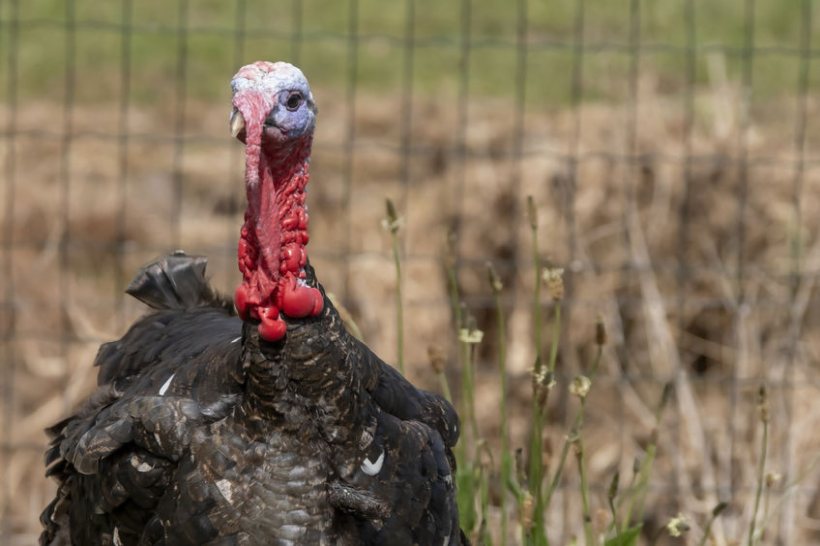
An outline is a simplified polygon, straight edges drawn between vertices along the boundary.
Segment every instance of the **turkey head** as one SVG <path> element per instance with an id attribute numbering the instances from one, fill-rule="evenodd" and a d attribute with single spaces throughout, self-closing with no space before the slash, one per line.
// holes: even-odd
<path id="1" fill-rule="evenodd" d="M 259 334 L 263 339 L 273 342 L 283 338 L 288 328 L 281 315 L 298 318 L 318 315 L 324 309 L 321 292 L 305 283 L 307 258 L 305 247 L 308 242 L 308 216 L 305 203 L 306 188 L 309 178 L 309 159 L 317 111 L 307 80 L 299 69 L 288 63 L 255 62 L 240 69 L 231 81 L 233 110 L 230 117 L 231 134 L 245 144 L 245 182 L 248 202 L 238 248 L 238 260 L 243 279 L 235 294 L 235 306 L 243 320 L 259 321 Z"/>

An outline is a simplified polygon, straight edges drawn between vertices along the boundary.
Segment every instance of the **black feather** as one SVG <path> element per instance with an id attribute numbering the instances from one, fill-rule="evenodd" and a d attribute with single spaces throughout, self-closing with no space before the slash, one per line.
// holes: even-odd
<path id="1" fill-rule="evenodd" d="M 451 449 L 459 437 L 457 414 L 443 398 L 417 389 L 347 332 L 328 298 L 320 317 L 288 321 L 288 333 L 282 342 L 268 343 L 258 337 L 256 325 L 238 320 L 229 301 L 217 295 L 206 282 L 206 259 L 175 253 L 142 269 L 128 290 L 155 310 L 135 323 L 120 340 L 102 345 L 96 358 L 99 388 L 74 415 L 49 429 L 52 442 L 46 454 L 47 472 L 60 482 L 56 497 L 43 512 L 41 544 L 123 545 L 354 544 L 466 544 L 458 526 Z M 307 283 L 320 288 L 309 265 Z"/>
<path id="2" fill-rule="evenodd" d="M 182 251 L 177 251 L 145 267 L 144 267 L 132 281 L 126 290 L 128 294 L 133 296 L 154 309 L 186 309 L 203 306 L 222 307 L 229 311 L 232 309 L 232 302 L 213 291 L 207 281 L 205 275 L 207 264 L 207 258 L 200 256 L 188 256 Z"/>

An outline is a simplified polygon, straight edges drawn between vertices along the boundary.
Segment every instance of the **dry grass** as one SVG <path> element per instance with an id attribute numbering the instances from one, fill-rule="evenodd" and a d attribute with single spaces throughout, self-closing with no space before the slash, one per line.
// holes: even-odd
<path id="1" fill-rule="evenodd" d="M 441 260 L 448 231 L 458 219 L 459 282 L 467 304 L 486 333 L 477 371 L 478 418 L 485 438 L 497 438 L 499 394 L 495 380 L 493 299 L 483 264 L 494 261 L 506 287 L 511 446 L 525 445 L 533 352 L 529 297 L 533 290 L 524 199 L 530 193 L 539 207 L 541 248 L 545 263 L 566 267 L 568 297 L 558 371 L 567 381 L 592 359 L 595 315 L 602 314 L 610 339 L 586 413 L 585 442 L 593 516 L 607 510 L 606 488 L 616 469 L 626 481 L 655 427 L 652 410 L 665 383 L 673 382 L 676 395 L 657 432 L 660 445 L 646 510 L 646 536 L 651 536 L 679 511 L 690 517 L 690 544 L 697 541 L 713 507 L 722 499 L 730 506 L 711 528 L 714 545 L 745 543 L 755 490 L 759 433 L 754 397 L 761 382 L 770 385 L 771 422 L 768 472 L 782 476 L 767 489 L 768 513 L 762 516 L 766 543 L 811 544 L 820 539 L 820 501 L 817 469 L 820 379 L 820 314 L 814 283 L 820 263 L 820 169 L 807 162 L 800 199 L 803 223 L 798 226 L 793 197 L 793 100 L 775 100 L 755 115 L 749 134 L 748 204 L 742 248 L 737 229 L 739 187 L 737 92 L 725 85 L 697 95 L 689 191 L 692 211 L 685 220 L 685 248 L 680 248 L 684 194 L 684 122 L 680 100 L 662 96 L 657 82 L 647 78 L 641 82 L 636 161 L 628 161 L 628 107 L 594 104 L 581 107 L 580 160 L 574 181 L 567 154 L 572 146 L 576 112 L 531 112 L 527 117 L 523 157 L 517 166 L 510 154 L 515 128 L 507 103 L 477 99 L 470 103 L 466 161 L 459 160 L 456 115 L 450 104 L 420 99 L 414 106 L 413 141 L 420 151 L 409 159 L 409 185 L 402 185 L 396 100 L 360 94 L 349 210 L 345 212 L 345 110 L 330 91 L 317 93 L 322 110 L 311 184 L 312 258 L 326 287 L 343 297 L 369 344 L 382 356 L 395 360 L 394 276 L 389 237 L 380 227 L 386 196 L 394 199 L 403 215 L 406 369 L 414 382 L 438 388 L 426 355 L 428 344 L 450 345 L 451 317 Z M 94 387 L 93 358 L 100 341 L 117 337 L 142 308 L 117 296 L 139 264 L 174 247 L 174 142 L 133 137 L 129 143 L 127 189 L 122 193 L 117 140 L 80 136 L 70 143 L 70 193 L 62 193 L 60 139 L 17 136 L 17 173 L 13 211 L 12 279 L 0 278 L 1 287 L 13 281 L 14 325 L 7 305 L 0 322 L 11 333 L 2 366 L 13 367 L 13 397 L 0 420 L 3 442 L 1 512 L 7 515 L 11 543 L 30 543 L 38 528 L 36 517 L 54 489 L 42 476 L 43 429 L 64 415 Z M 215 139 L 187 141 L 181 165 L 183 182 L 178 247 L 211 256 L 210 270 L 218 287 L 229 291 L 236 279 L 232 259 L 242 194 L 238 145 L 219 140 L 226 132 L 223 107 L 190 105 L 189 132 Z M 557 491 L 548 516 L 551 541 L 561 545 L 582 534 L 576 472 L 566 471 L 566 485 Z M 560 447 L 577 403 L 562 391 L 552 398 L 546 459 Z M 75 131 L 116 131 L 118 116 L 115 104 L 75 109 Z M 17 113 L 20 129 L 51 130 L 63 114 L 54 104 L 25 104 Z M 173 119 L 164 111 L 134 111 L 128 127 L 133 134 L 172 135 Z M 807 159 L 820 160 L 818 141 L 809 135 Z M 795 241 L 803 257 L 795 271 Z M 819 105 L 811 101 L 809 117 L 817 117 Z M 682 281 L 677 272 L 681 262 L 688 272 Z"/>

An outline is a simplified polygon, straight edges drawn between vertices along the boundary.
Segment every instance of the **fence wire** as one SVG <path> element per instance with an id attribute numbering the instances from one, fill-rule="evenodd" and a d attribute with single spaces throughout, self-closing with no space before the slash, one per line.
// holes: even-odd
<path id="1" fill-rule="evenodd" d="M 225 208 L 228 219 L 218 239 L 193 246 L 213 258 L 211 271 L 227 290 L 235 276 L 233 255 L 241 201 L 241 150 L 221 134 L 192 122 L 192 110 L 227 108 L 197 86 L 212 53 L 237 68 L 261 50 L 319 73 L 317 93 L 331 103 L 319 122 L 339 129 L 315 141 L 315 164 L 335 167 L 338 186 L 314 209 L 335 214 L 326 233 L 341 234 L 326 243 L 316 240 L 310 256 L 330 272 L 322 277 L 376 337 L 380 332 L 363 288 L 390 264 L 386 246 L 368 243 L 360 201 L 382 206 L 384 197 L 393 196 L 405 219 L 422 218 L 437 198 L 447 217 L 429 230 L 404 231 L 402 257 L 418 283 L 438 284 L 442 250 L 426 240 L 450 232 L 455 241 L 453 263 L 465 289 L 465 305 L 491 330 L 492 293 L 474 288 L 487 260 L 493 260 L 510 289 L 504 299 L 514 330 L 526 322 L 516 310 L 526 306 L 532 259 L 527 250 L 525 196 L 535 190 L 544 210 L 560 211 L 558 236 L 545 235 L 544 262 L 566 267 L 565 324 L 578 324 L 598 312 L 622 321 L 623 338 L 613 340 L 611 389 L 623 393 L 675 383 L 682 413 L 688 396 L 706 396 L 713 387 L 726 407 L 727 447 L 680 415 L 668 420 L 668 450 L 704 449 L 703 476 L 694 486 L 681 478 L 688 473 L 684 459 L 670 455 L 672 477 L 652 485 L 673 507 L 692 508 L 680 496 L 732 499 L 754 487 L 739 465 L 750 445 L 749 393 L 764 381 L 783 405 L 780 444 L 771 446 L 783 477 L 783 505 L 769 532 L 781 544 L 797 544 L 820 529 L 820 502 L 815 484 L 799 483 L 798 452 L 805 448 L 799 390 L 820 393 L 812 334 L 818 334 L 814 288 L 820 269 L 815 253 L 817 204 L 809 197 L 820 170 L 820 152 L 811 140 L 820 50 L 811 42 L 816 27 L 812 0 L 800 1 L 793 42 L 759 43 L 762 10 L 755 0 L 734 1 L 742 30 L 739 43 L 704 38 L 703 4 L 692 0 L 619 3 L 625 24 L 622 36 L 595 35 L 611 8 L 599 1 L 549 2 L 518 0 L 507 7 L 511 24 L 490 24 L 483 17 L 487 1 L 460 0 L 446 24 L 430 23 L 435 3 L 409 0 L 384 6 L 361 0 L 347 0 L 343 8 L 296 0 L 268 3 L 234 0 L 220 23 L 199 19 L 206 3 L 180 0 L 163 8 L 159 19 L 146 18 L 143 3 L 121 0 L 113 15 L 89 15 L 88 2 L 0 2 L 3 124 L 2 319 L 2 463 L 0 467 L 0 540 L 5 544 L 28 543 L 37 532 L 36 511 L 52 487 L 43 480 L 29 487 L 31 509 L 20 509 L 21 472 L 36 473 L 18 459 L 40 457 L 46 438 L 21 429 L 56 411 L 49 400 L 27 394 L 38 381 L 32 346 L 62 363 L 63 371 L 46 373 L 40 381 L 66 388 L 56 413 L 69 411 L 84 383 L 61 385 L 91 365 L 84 350 L 120 334 L 140 310 L 122 296 L 123 285 L 140 262 L 196 240 L 198 210 Z M 709 91 L 708 72 L 714 58 L 730 64 L 727 80 L 738 88 L 734 140 L 707 150 L 703 143 L 701 96 Z M 720 225 L 733 244 L 721 261 L 692 261 L 689 255 L 703 242 L 701 180 L 708 169 L 729 173 L 714 183 L 730 185 L 734 197 L 722 214 L 734 220 Z M 750 232 L 759 218 L 763 177 L 770 172 L 788 172 L 787 239 L 769 243 L 781 260 L 761 262 Z M 653 226 L 646 226 L 645 180 L 665 169 L 679 195 L 667 220 L 677 220 L 673 247 L 660 254 L 651 244 Z M 102 150 L 111 144 L 117 161 L 113 178 L 96 185 L 112 193 L 113 223 L 86 229 L 80 221 L 92 206 L 77 189 L 95 176 L 87 150 Z M 134 224 L 148 217 L 137 205 L 154 189 L 135 158 L 148 148 L 167 152 L 164 211 L 151 217 L 156 238 L 134 239 Z M 631 364 L 662 345 L 649 325 L 640 346 L 626 342 L 637 314 L 667 320 L 681 337 L 673 340 L 672 375 L 660 376 L 656 367 Z M 677 112 L 676 146 L 651 148 L 641 122 L 658 103 L 646 86 L 664 87 L 664 77 L 681 79 L 662 104 Z M 56 300 L 46 329 L 23 317 L 39 301 L 26 277 L 53 262 Z M 602 188 L 619 188 L 607 201 L 621 201 L 617 226 L 596 224 L 588 204 L 589 170 L 597 167 Z M 609 409 L 617 439 L 618 466 L 633 452 L 635 401 L 623 394 Z M 776 120 L 789 131 L 790 150 L 770 149 L 758 143 L 767 124 L 765 105 L 790 103 L 793 121 Z M 193 182 L 192 160 L 223 152 L 228 161 L 210 166 L 224 182 L 218 202 Z M 22 224 L 32 187 L 46 201 L 55 192 L 54 229 L 39 231 Z M 446 294 L 419 289 L 405 301 L 409 315 L 422 323 L 429 312 L 449 316 Z M 623 138 L 615 148 L 589 145 L 596 108 L 608 108 Z M 661 7 L 680 7 L 679 37 L 665 42 L 644 35 Z M 497 197 L 486 202 L 486 232 L 477 233 L 476 181 L 489 166 L 496 169 Z M 566 327 L 561 336 L 562 377 L 570 378 L 583 367 L 580 335 Z M 79 43 L 100 36 L 118 37 L 117 54 L 83 59 Z M 711 374 L 693 372 L 686 339 L 727 365 Z M 52 184 L 37 179 L 28 149 L 43 145 L 55 155 L 39 159 L 58 165 Z M 778 337 L 776 374 L 749 363 L 763 358 L 765 338 L 749 340 L 750 331 Z M 591 259 L 589 242 L 608 229 L 617 233 L 605 243 L 624 250 L 613 259 Z M 723 337 L 692 329 L 691 309 L 720 316 Z M 593 275 L 617 279 L 611 308 L 589 293 Z M 767 82 L 757 70 L 771 62 L 795 67 L 795 81 Z M 153 64 L 170 67 L 164 80 L 153 82 L 158 98 L 146 97 L 144 70 Z M 609 80 L 624 88 L 604 97 L 598 76 L 623 61 L 626 67 Z M 555 532 L 568 541 L 573 502 L 567 493 Z M 384 193 L 360 175 L 383 168 L 377 161 L 391 162 Z M 33 64 L 38 39 L 49 35 L 51 64 Z M 81 314 L 109 317 L 109 329 L 77 326 Z M 440 194 L 428 189 L 425 177 L 445 163 Z M 565 126 L 555 139 L 539 124 L 566 114 Z M 546 54 L 566 69 L 545 76 L 536 65 Z M 95 85 L 115 91 L 100 105 L 84 98 Z M 114 123 L 87 124 L 96 107 L 114 112 Z M 478 146 L 475 134 L 497 130 L 507 141 Z M 754 330 L 753 317 L 779 316 L 773 331 Z M 555 174 L 531 182 L 535 162 L 548 161 Z M 265 27 L 272 10 L 287 15 L 289 29 Z M 716 529 L 718 544 L 739 533 L 740 522 Z M 78 282 L 99 277 L 102 286 L 92 300 Z M 336 26 L 313 24 L 329 9 L 343 18 Z M 393 97 L 381 119 L 368 117 L 371 105 Z M 704 278 L 723 278 L 723 289 L 703 294 Z M 161 40 L 170 47 L 150 49 L 157 58 L 144 60 L 146 40 Z M 560 28 L 550 25 L 550 11 L 569 8 Z M 530 354 L 521 348 L 517 378 L 525 377 Z M 654 284 L 658 293 L 651 309 L 643 287 Z M 395 31 L 375 30 L 380 12 Z M 330 51 L 341 61 L 341 68 L 320 61 Z M 144 117 L 169 123 L 161 131 L 144 123 Z M 88 256 L 110 256 L 103 264 L 82 264 Z M 503 75 L 488 76 L 485 70 L 507 68 L 500 55 L 511 65 Z M 760 99 L 754 94 L 763 81 L 772 91 Z M 497 110 L 496 127 L 487 128 L 487 113 Z M 413 353 L 416 371 L 425 369 L 424 359 Z M 563 100 L 549 98 L 556 80 Z M 492 239 L 499 230 L 510 232 L 502 242 Z M 672 69 L 657 60 L 675 58 Z"/>

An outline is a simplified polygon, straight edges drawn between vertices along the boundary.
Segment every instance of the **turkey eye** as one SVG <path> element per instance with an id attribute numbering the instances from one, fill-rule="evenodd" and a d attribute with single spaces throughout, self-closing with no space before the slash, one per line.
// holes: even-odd
<path id="1" fill-rule="evenodd" d="M 293 111 L 297 110 L 302 103 L 303 99 L 302 94 L 298 92 L 294 92 L 289 95 L 286 101 L 286 106 L 288 110 Z"/>

